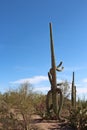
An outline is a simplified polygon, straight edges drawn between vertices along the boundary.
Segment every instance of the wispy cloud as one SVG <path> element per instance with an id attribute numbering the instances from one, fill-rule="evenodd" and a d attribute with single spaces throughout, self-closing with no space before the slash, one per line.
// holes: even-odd
<path id="1" fill-rule="evenodd" d="M 76 84 L 77 88 L 77 96 L 81 98 L 83 98 L 84 95 L 87 100 L 87 78 L 85 78 L 83 79 L 78 83 L 80 84 Z"/>
<path id="2" fill-rule="evenodd" d="M 77 93 L 80 94 L 87 94 L 87 87 L 81 87 L 77 88 Z"/>
<path id="3" fill-rule="evenodd" d="M 35 76 L 31 78 L 27 78 L 16 80 L 17 81 L 12 81 L 11 80 L 10 85 L 14 86 L 12 85 L 17 85 L 26 83 L 30 83 L 30 84 L 34 85 L 34 91 L 43 92 L 43 93 L 47 93 L 48 90 L 50 90 L 50 85 L 49 81 L 48 76 Z M 77 97 L 81 97 L 82 99 L 83 95 L 87 98 L 86 94 L 87 96 L 87 83 L 86 85 L 87 81 L 87 78 L 83 79 L 79 84 L 76 84 L 77 88 Z M 58 82 L 62 82 L 62 80 L 57 80 Z M 70 85 L 71 87 L 71 82 Z"/>
<path id="4" fill-rule="evenodd" d="M 81 87 L 77 88 L 77 94 L 76 95 L 78 100 L 78 96 L 81 100 L 82 98 L 83 100 L 84 96 L 87 101 L 87 86 L 83 87 Z"/>
<path id="5" fill-rule="evenodd" d="M 83 83 L 87 83 L 87 78 L 85 78 L 81 81 L 83 81 Z"/>
<path id="6" fill-rule="evenodd" d="M 50 86 L 35 86 L 34 89 L 34 91 L 46 93 L 50 90 Z"/>
<path id="7" fill-rule="evenodd" d="M 87 67 L 76 67 L 72 66 L 74 67 L 64 67 L 64 70 L 67 71 L 77 71 L 87 69 Z"/>
<path id="8" fill-rule="evenodd" d="M 26 83 L 35 84 L 41 83 L 43 81 L 47 81 L 48 79 L 48 77 L 46 76 L 35 76 L 31 78 L 26 78 L 17 80 L 15 81 L 11 81 L 10 84 L 22 84 Z"/>

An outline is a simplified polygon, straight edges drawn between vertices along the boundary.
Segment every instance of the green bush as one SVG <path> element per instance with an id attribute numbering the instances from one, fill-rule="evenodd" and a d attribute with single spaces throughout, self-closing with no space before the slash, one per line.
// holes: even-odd
<path id="1" fill-rule="evenodd" d="M 18 128 L 20 130 L 22 126 L 22 129 L 25 130 L 23 129 L 28 130 L 29 130 L 30 126 L 31 116 L 32 115 L 34 111 L 33 102 L 33 96 L 34 94 L 30 85 L 26 84 L 24 84 L 16 90 L 11 90 L 3 94 L 3 98 L 1 99 L 0 106 L 0 121 L 2 124 L 3 129 L 5 129 L 5 127 L 9 129 L 7 130 L 10 130 L 16 128 L 16 129 Z"/>
<path id="2" fill-rule="evenodd" d="M 75 108 L 71 109 L 69 118 L 68 118 L 70 126 L 76 130 L 87 130 L 87 108 L 83 109 L 82 107 L 77 107 L 79 108 L 73 109 Z"/>
<path id="3" fill-rule="evenodd" d="M 43 118 L 44 118 L 46 111 L 46 96 L 42 94 L 35 94 L 34 97 L 34 103 L 35 113 L 38 114 Z"/>

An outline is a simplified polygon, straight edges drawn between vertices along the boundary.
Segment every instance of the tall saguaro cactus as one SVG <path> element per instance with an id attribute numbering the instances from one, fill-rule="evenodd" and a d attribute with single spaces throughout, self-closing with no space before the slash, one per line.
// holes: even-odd
<path id="1" fill-rule="evenodd" d="M 71 95 L 71 99 L 72 107 L 74 107 L 75 109 L 76 105 L 76 87 L 74 81 L 74 71 L 73 74 L 72 84 Z"/>
<path id="2" fill-rule="evenodd" d="M 51 85 L 51 90 L 48 91 L 46 102 L 47 109 L 48 113 L 50 113 L 50 109 L 54 109 L 53 110 L 57 117 L 57 119 L 60 119 L 60 112 L 62 107 L 63 97 L 62 92 L 60 88 L 56 88 L 58 87 L 56 86 L 60 84 L 57 84 L 56 73 L 56 71 L 62 71 L 63 69 L 63 67 L 61 67 L 62 63 L 61 61 L 60 64 L 56 67 L 55 61 L 54 48 L 53 40 L 52 35 L 52 25 L 53 24 L 49 23 L 50 29 L 50 40 L 51 54 L 51 68 L 49 72 L 48 73 L 49 80 Z M 52 100 L 52 102 L 50 105 L 50 100 Z M 58 94 L 59 96 L 59 101 L 58 98 Z"/>

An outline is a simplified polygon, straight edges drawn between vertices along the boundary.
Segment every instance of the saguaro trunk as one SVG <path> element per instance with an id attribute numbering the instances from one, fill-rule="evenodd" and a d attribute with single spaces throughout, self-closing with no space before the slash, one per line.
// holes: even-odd
<path id="1" fill-rule="evenodd" d="M 60 117 L 60 112 L 62 107 L 63 97 L 62 92 L 60 88 L 57 88 L 57 84 L 56 73 L 56 69 L 58 71 L 62 71 L 63 70 L 63 66 L 62 68 L 60 68 L 62 64 L 62 62 L 60 62 L 60 64 L 56 67 L 55 61 L 54 48 L 53 40 L 52 33 L 52 24 L 51 23 L 49 24 L 50 28 L 50 41 L 51 55 L 51 68 L 49 72 L 48 73 L 49 80 L 51 85 L 51 89 L 52 90 L 48 91 L 46 102 L 47 108 L 48 113 L 50 113 L 50 109 L 54 109 L 53 110 L 56 115 L 58 120 Z M 58 101 L 58 94 L 60 97 L 59 104 Z M 50 97 L 52 101 L 51 105 L 50 103 Z"/>

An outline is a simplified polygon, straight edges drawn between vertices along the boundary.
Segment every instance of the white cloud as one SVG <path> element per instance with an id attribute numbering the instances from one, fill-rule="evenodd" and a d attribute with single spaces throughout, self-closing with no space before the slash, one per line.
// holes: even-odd
<path id="1" fill-rule="evenodd" d="M 83 98 L 85 95 L 86 100 L 87 98 L 87 78 L 84 78 L 77 86 L 76 84 L 77 88 L 77 96 L 81 98 Z"/>
<path id="2" fill-rule="evenodd" d="M 17 80 L 15 81 L 11 81 L 10 83 L 13 87 L 13 85 L 17 85 L 26 83 L 30 83 L 30 84 L 34 85 L 34 90 L 37 91 L 45 93 L 47 93 L 51 88 L 49 81 L 48 76 L 35 76 L 31 78 L 26 78 Z M 86 94 L 87 96 L 87 83 L 86 85 L 87 81 L 87 78 L 86 78 L 82 80 L 83 81 L 78 84 L 76 84 L 77 88 L 77 97 L 80 96 L 78 97 L 83 97 L 83 95 L 87 98 Z M 63 82 L 61 80 L 57 80 L 59 82 Z M 47 82 L 48 80 L 48 84 Z"/>
<path id="3" fill-rule="evenodd" d="M 77 88 L 77 93 L 80 94 L 86 94 L 87 92 L 87 87 L 80 87 L 82 88 Z"/>
<path id="4" fill-rule="evenodd" d="M 35 76 L 31 78 L 26 78 L 17 80 L 15 81 L 11 81 L 10 84 L 12 86 L 26 83 L 30 83 L 30 84 L 34 85 L 34 91 L 46 93 L 49 91 L 50 87 L 50 85 L 48 85 L 49 81 L 47 84 L 48 78 L 47 76 Z"/>
<path id="5" fill-rule="evenodd" d="M 86 78 L 82 80 L 84 82 L 82 83 L 87 83 L 87 78 Z"/>
<path id="6" fill-rule="evenodd" d="M 85 97 L 86 101 L 87 99 L 87 87 L 79 87 L 81 88 L 77 88 L 77 92 L 76 96 L 77 94 L 77 100 L 79 96 L 80 99 L 83 99 Z"/>
<path id="7" fill-rule="evenodd" d="M 19 84 L 28 83 L 33 84 L 37 84 L 43 81 L 47 81 L 48 79 L 48 77 L 46 76 L 35 76 L 31 78 L 26 78 L 17 80 L 15 81 L 11 81 L 10 84 Z"/>
<path id="8" fill-rule="evenodd" d="M 34 89 L 34 91 L 46 93 L 51 89 L 50 86 L 35 86 Z"/>

